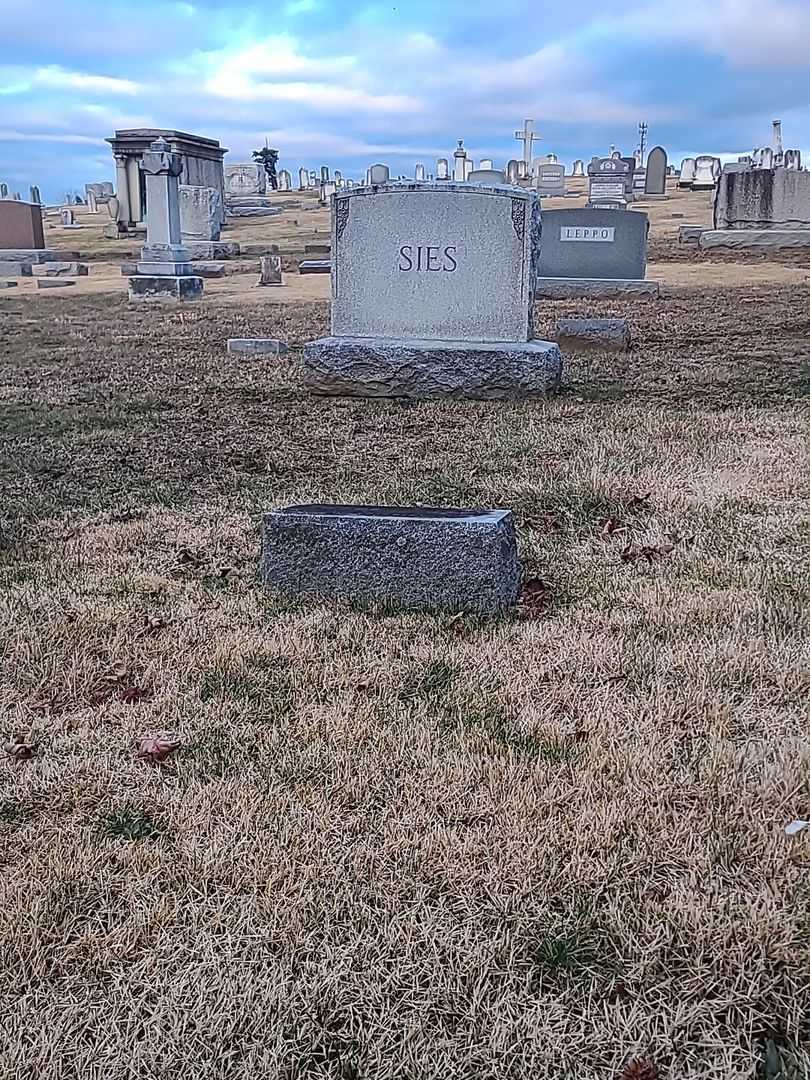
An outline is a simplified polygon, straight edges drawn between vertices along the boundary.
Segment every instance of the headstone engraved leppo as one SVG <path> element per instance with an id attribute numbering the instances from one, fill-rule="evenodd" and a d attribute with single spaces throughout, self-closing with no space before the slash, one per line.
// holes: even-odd
<path id="1" fill-rule="evenodd" d="M 539 199 L 529 190 L 464 182 L 425 183 L 405 182 L 357 188 L 333 199 L 332 265 L 332 335 L 305 346 L 306 384 L 318 393 L 378 396 L 511 398 L 543 393 L 558 383 L 560 355 L 551 343 L 533 340 L 532 307 L 536 256 L 540 226 Z"/>
<path id="2" fill-rule="evenodd" d="M 645 278 L 648 220 L 644 213 L 584 208 L 580 209 L 545 211 L 543 215 L 543 240 L 539 261 L 539 275 L 543 278 L 602 279 L 638 280 Z"/>

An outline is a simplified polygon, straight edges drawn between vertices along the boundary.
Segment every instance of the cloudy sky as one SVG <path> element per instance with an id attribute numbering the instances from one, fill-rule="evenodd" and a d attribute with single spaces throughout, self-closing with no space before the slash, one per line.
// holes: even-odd
<path id="1" fill-rule="evenodd" d="M 502 165 L 519 151 L 512 134 L 527 116 L 534 118 L 543 139 L 534 153 L 555 152 L 564 163 L 606 152 L 611 142 L 631 154 L 639 120 L 649 123 L 651 145 L 662 142 L 676 165 L 686 153 L 739 154 L 769 141 L 771 119 L 782 118 L 786 145 L 810 150 L 810 0 L 582 0 L 542 3 L 537 0 L 369 0 L 87 0 L 0 0 L 0 179 L 24 193 L 36 182 L 49 202 L 90 182 L 115 177 L 106 138 L 117 128 L 144 126 L 174 128 L 217 138 L 230 149 L 229 161 L 243 160 L 267 138 L 290 171 L 327 164 L 357 177 L 374 161 L 388 162 L 394 172 L 411 172 L 414 162 L 449 155 L 460 137 L 476 159 L 490 156 Z"/>

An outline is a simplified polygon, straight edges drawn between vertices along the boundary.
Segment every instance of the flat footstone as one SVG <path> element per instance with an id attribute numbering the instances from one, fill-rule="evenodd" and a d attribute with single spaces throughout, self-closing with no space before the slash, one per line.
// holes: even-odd
<path id="1" fill-rule="evenodd" d="M 286 342 L 274 339 L 258 339 L 227 339 L 227 349 L 228 353 L 273 355 L 278 356 L 288 352 L 288 346 Z"/>
<path id="2" fill-rule="evenodd" d="M 660 296 L 660 282 L 641 279 L 545 278 L 537 278 L 535 297 L 539 299 L 570 299 L 589 298 L 593 299 L 632 298 L 644 297 L 656 299 Z"/>
<path id="3" fill-rule="evenodd" d="M 556 327 L 556 338 L 561 349 L 566 352 L 597 351 L 626 351 L 630 343 L 630 334 L 627 319 L 608 319 L 568 318 L 558 320 Z"/>
<path id="4" fill-rule="evenodd" d="M 513 607 L 517 599 L 521 576 L 512 514 L 508 511 L 399 507 L 320 505 L 290 506 L 264 515 L 260 576 L 265 588 L 287 596 L 305 595 L 368 606 L 381 605 L 411 610 L 443 610 L 495 614 Z"/>
<path id="5" fill-rule="evenodd" d="M 304 384 L 311 392 L 322 395 L 373 398 L 462 398 L 484 400 L 512 400 L 545 395 L 559 386 L 562 368 L 561 349 L 554 343 L 541 341 L 493 343 L 326 337 L 307 344 L 304 349 Z"/>
<path id="6" fill-rule="evenodd" d="M 5 281 L 0 281 L 0 289 L 7 289 L 16 288 L 19 282 L 15 281 L 7 281 L 3 280 Z"/>
<path id="7" fill-rule="evenodd" d="M 41 290 L 61 288 L 74 286 L 77 283 L 73 280 L 56 278 L 52 279 L 37 279 L 37 288 Z"/>
<path id="8" fill-rule="evenodd" d="M 332 264 L 331 260 L 326 259 L 320 260 L 304 260 L 299 265 L 299 274 L 303 275 L 310 274 L 331 274 Z"/>

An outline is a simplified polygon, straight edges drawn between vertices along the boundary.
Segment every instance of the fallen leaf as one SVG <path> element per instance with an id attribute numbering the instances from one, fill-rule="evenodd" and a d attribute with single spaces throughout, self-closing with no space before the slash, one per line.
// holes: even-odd
<path id="1" fill-rule="evenodd" d="M 34 755 L 35 747 L 33 743 L 26 741 L 22 736 L 16 735 L 12 735 L 10 739 L 2 745 L 5 753 L 15 761 L 30 760 Z"/>
<path id="2" fill-rule="evenodd" d="M 551 604 L 552 598 L 552 588 L 549 583 L 539 578 L 529 578 L 524 583 L 518 601 L 518 612 L 526 618 L 547 611 Z"/>
<path id="3" fill-rule="evenodd" d="M 648 508 L 652 492 L 646 492 L 648 493 L 631 496 L 628 505 L 631 509 L 642 508 Z"/>
<path id="4" fill-rule="evenodd" d="M 791 836 L 795 835 L 801 832 L 806 828 L 810 827 L 810 821 L 797 819 L 785 826 L 785 831 L 786 835 Z"/>
<path id="5" fill-rule="evenodd" d="M 656 558 L 662 558 L 667 556 L 675 550 L 675 544 L 663 543 L 658 545 L 642 545 L 628 544 L 620 553 L 620 558 L 622 562 L 629 563 L 641 559 L 645 560 L 648 564 L 652 564 Z"/>
<path id="6" fill-rule="evenodd" d="M 126 704 L 136 704 L 151 697 L 151 691 L 145 688 L 133 685 L 122 689 L 119 693 L 119 697 L 122 702 Z"/>
<path id="7" fill-rule="evenodd" d="M 620 1074 L 620 1080 L 658 1080 L 659 1074 L 657 1067 L 653 1062 L 648 1059 L 633 1059 L 625 1065 Z"/>
<path id="8" fill-rule="evenodd" d="M 601 531 L 604 536 L 611 536 L 618 532 L 626 531 L 624 529 L 616 519 L 612 518 L 608 518 L 603 522 Z"/>
<path id="9" fill-rule="evenodd" d="M 181 744 L 179 736 L 171 732 L 157 732 L 144 736 L 139 740 L 137 756 L 145 759 L 153 763 L 159 763 L 165 761 L 168 756 L 178 749 Z"/>
<path id="10" fill-rule="evenodd" d="M 176 560 L 181 565 L 189 565 L 197 567 L 201 566 L 201 560 L 199 556 L 188 547 L 183 546 L 177 549 L 176 554 Z"/>

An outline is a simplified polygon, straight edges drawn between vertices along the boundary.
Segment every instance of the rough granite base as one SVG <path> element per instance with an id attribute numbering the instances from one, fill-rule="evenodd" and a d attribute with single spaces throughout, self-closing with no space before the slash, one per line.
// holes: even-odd
<path id="1" fill-rule="evenodd" d="M 440 610 L 495 614 L 512 608 L 517 600 L 521 577 L 513 519 L 510 511 L 422 508 L 312 505 L 287 507 L 264 515 L 260 578 L 267 589 L 289 596 L 306 595 L 370 606 L 379 605 L 409 610 Z"/>
<path id="2" fill-rule="evenodd" d="M 59 261 L 74 261 L 79 259 L 79 253 L 74 251 L 59 251 L 51 249 L 0 249 L 0 261 L 22 262 L 30 264 Z"/>
<path id="3" fill-rule="evenodd" d="M 569 299 L 590 298 L 594 299 L 613 298 L 658 298 L 660 294 L 660 285 L 658 281 L 622 279 L 555 278 L 537 278 L 535 297 L 539 299 Z"/>
<path id="4" fill-rule="evenodd" d="M 162 276 L 143 276 L 139 275 L 129 279 L 128 293 L 130 301 L 143 302 L 162 302 L 185 301 L 199 299 L 203 293 L 204 284 L 202 277 L 194 276 L 166 277 Z"/>
<path id="5" fill-rule="evenodd" d="M 764 229 L 760 230 L 728 229 L 726 230 L 705 230 L 700 233 L 699 242 L 700 249 L 728 248 L 735 249 L 782 249 L 810 247 L 810 229 L 797 230 Z"/>
<path id="6" fill-rule="evenodd" d="M 561 352 L 556 344 L 543 341 L 493 343 L 326 337 L 307 344 L 304 349 L 304 384 L 311 392 L 322 395 L 373 398 L 461 398 L 485 400 L 509 400 L 545 395 L 559 386 L 562 368 Z"/>

